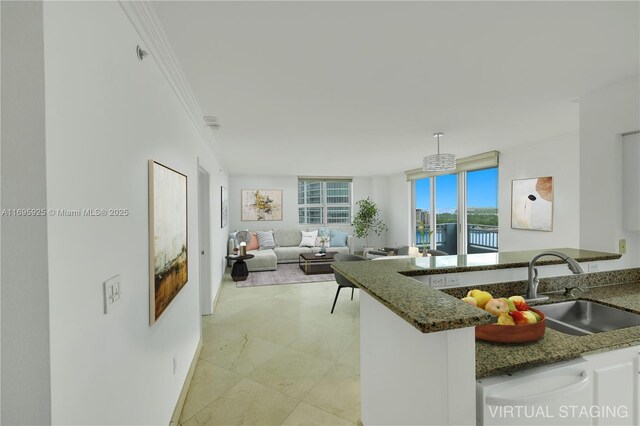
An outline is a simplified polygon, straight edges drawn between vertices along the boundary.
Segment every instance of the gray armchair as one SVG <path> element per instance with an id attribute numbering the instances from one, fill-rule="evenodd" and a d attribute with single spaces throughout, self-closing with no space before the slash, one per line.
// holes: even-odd
<path id="1" fill-rule="evenodd" d="M 450 254 L 448 253 L 443 251 L 437 250 L 428 249 L 427 252 L 427 253 L 432 255 L 433 256 L 446 256 Z"/>
<path id="2" fill-rule="evenodd" d="M 341 274 L 334 270 L 334 274 L 338 287 L 331 311 L 331 315 L 334 312 L 335 306 L 341 289 L 346 287 L 348 288 L 352 288 L 351 296 L 351 300 L 353 300 L 354 291 L 356 287 L 354 284 Z M 338 262 L 351 261 L 364 261 L 368 259 L 366 259 L 360 256 L 349 254 L 342 253 L 334 254 L 334 261 Z"/>
<path id="3" fill-rule="evenodd" d="M 385 247 L 380 250 L 371 250 L 367 252 L 367 256 L 376 257 L 384 256 L 403 255 L 408 255 L 409 251 L 409 246 L 391 247 Z"/>

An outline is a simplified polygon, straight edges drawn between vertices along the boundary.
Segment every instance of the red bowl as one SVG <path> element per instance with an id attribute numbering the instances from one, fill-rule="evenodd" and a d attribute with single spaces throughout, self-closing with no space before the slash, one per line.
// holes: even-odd
<path id="1" fill-rule="evenodd" d="M 543 337 L 545 333 L 546 323 L 546 318 L 542 312 L 534 308 L 528 308 L 542 317 L 539 321 L 533 324 L 519 325 L 509 326 L 511 325 L 500 325 L 494 324 L 480 325 L 475 327 L 475 335 L 476 339 L 493 342 L 506 343 L 519 343 L 536 341 Z"/>

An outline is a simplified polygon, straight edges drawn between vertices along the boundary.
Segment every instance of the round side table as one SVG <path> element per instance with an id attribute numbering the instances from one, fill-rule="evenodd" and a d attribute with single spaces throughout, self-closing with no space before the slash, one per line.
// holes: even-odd
<path id="1" fill-rule="evenodd" d="M 237 255 L 228 255 L 224 257 L 229 260 L 235 261 L 232 267 L 231 276 L 234 282 L 241 281 L 245 281 L 249 274 L 247 266 L 244 260 L 249 259 L 256 257 L 252 254 L 247 254 L 243 256 Z"/>

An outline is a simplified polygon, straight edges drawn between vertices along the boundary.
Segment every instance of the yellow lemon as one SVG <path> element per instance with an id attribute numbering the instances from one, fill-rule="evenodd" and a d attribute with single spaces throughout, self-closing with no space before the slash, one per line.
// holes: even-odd
<path id="1" fill-rule="evenodd" d="M 485 291 L 479 290 L 480 289 L 475 289 L 468 292 L 467 296 L 476 299 L 477 305 L 479 308 L 484 309 L 485 306 L 487 302 L 493 298 L 491 294 Z"/>

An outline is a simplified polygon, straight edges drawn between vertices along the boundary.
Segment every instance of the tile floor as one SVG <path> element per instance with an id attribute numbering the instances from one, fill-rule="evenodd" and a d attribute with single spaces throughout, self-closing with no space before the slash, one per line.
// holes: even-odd
<path id="1" fill-rule="evenodd" d="M 234 425 L 238 424 L 281 425 L 342 425 L 357 424 L 360 412 L 359 356 L 359 295 L 357 289 L 351 302 L 349 288 L 342 291 L 333 316 L 330 311 L 337 287 L 335 281 L 245 288 L 238 289 L 226 274 L 214 315 L 203 317 L 203 347 L 185 403 L 180 421 L 182 425 Z"/>

